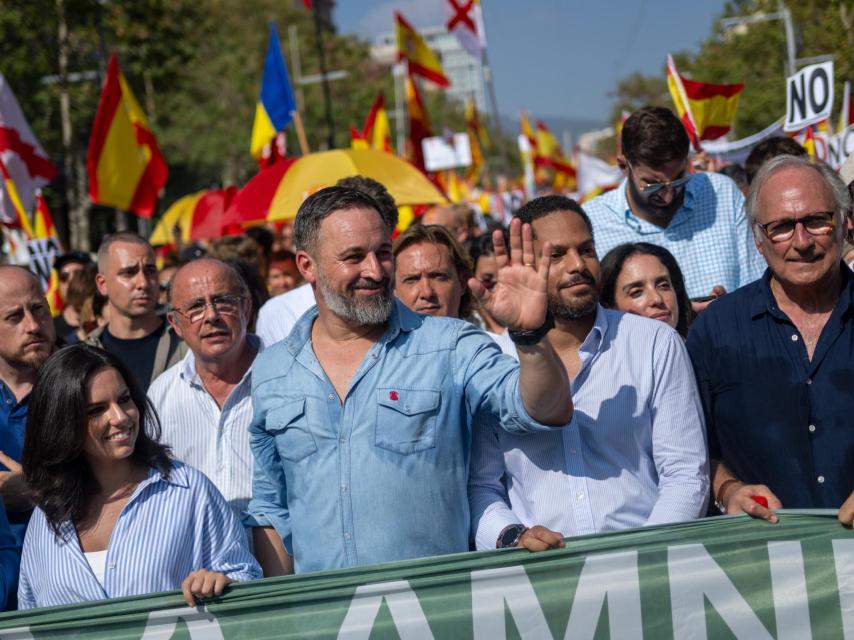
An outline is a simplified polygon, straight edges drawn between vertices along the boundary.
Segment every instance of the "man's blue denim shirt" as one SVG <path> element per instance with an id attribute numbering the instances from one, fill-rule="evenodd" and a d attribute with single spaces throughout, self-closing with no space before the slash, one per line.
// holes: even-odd
<path id="1" fill-rule="evenodd" d="M 254 414 L 249 433 L 255 460 L 253 495 L 245 523 L 251 526 L 274 526 L 294 556 L 296 572 L 302 573 L 465 551 L 469 548 L 469 512 L 466 488 L 472 427 L 480 418 L 497 420 L 509 431 L 518 433 L 552 428 L 533 420 L 523 406 L 519 390 L 519 366 L 484 333 L 463 320 L 417 315 L 397 301 L 383 336 L 372 346 L 354 375 L 342 404 L 315 356 L 310 340 L 311 328 L 318 312 L 315 306 L 301 318 L 287 339 L 267 348 L 254 362 L 252 376 Z"/>

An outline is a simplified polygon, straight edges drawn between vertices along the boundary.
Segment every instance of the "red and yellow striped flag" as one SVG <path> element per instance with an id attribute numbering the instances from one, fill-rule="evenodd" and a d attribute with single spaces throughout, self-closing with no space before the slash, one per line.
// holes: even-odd
<path id="1" fill-rule="evenodd" d="M 744 83 L 732 84 L 716 84 L 700 82 L 683 78 L 679 73 L 671 55 L 667 57 L 667 81 L 669 90 L 679 116 L 683 123 L 695 149 L 701 151 L 700 140 L 716 140 L 730 131 L 736 115 L 740 95 L 744 87 Z"/>
<path id="2" fill-rule="evenodd" d="M 422 143 L 423 139 L 432 136 L 431 125 L 419 91 L 412 77 L 407 77 L 405 82 L 406 88 L 407 109 L 409 117 L 409 135 L 407 141 L 407 159 L 420 169 L 426 172 L 424 161 Z"/>
<path id="3" fill-rule="evenodd" d="M 392 152 L 390 136 L 390 127 L 385 105 L 384 96 L 381 92 L 375 100 L 367 117 L 363 129 L 362 134 L 364 139 L 369 142 L 370 148 L 381 151 Z"/>
<path id="4" fill-rule="evenodd" d="M 147 218 L 153 216 L 159 194 L 167 179 L 168 170 L 148 121 L 119 68 L 115 55 L 112 54 L 91 134 L 87 160 L 91 202 L 126 210 Z"/>
<path id="5" fill-rule="evenodd" d="M 34 225 L 34 239 L 41 240 L 52 238 L 57 255 L 62 252 L 62 247 L 49 210 L 41 191 L 36 191 L 36 207 Z M 49 280 L 45 295 L 53 315 L 58 315 L 64 307 L 64 301 L 60 292 L 59 281 L 59 275 L 56 269 L 51 269 Z"/>
<path id="6" fill-rule="evenodd" d="M 12 226 L 19 228 L 26 234 L 27 238 L 33 238 L 34 232 L 32 224 L 22 205 L 17 189 L 5 164 L 0 157 L 0 172 L 4 182 L 5 192 L 9 199 L 16 214 L 16 221 Z"/>
<path id="7" fill-rule="evenodd" d="M 421 76 L 433 82 L 442 87 L 448 87 L 450 82 L 445 73 L 440 60 L 434 51 L 429 47 L 424 39 L 403 17 L 399 12 L 395 12 L 397 49 L 397 61 L 407 60 L 409 73 Z"/>

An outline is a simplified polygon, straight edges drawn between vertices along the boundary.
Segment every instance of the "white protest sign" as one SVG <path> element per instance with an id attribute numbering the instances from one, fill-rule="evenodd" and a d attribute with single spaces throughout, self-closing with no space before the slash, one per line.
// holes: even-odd
<path id="1" fill-rule="evenodd" d="M 833 88 L 833 61 L 823 62 L 805 67 L 786 79 L 786 117 L 784 127 L 784 131 L 788 132 L 800 130 L 807 126 L 829 118 L 833 104 L 834 95 Z"/>
<path id="2" fill-rule="evenodd" d="M 838 170 L 850 155 L 854 154 L 854 125 L 850 125 L 846 129 L 830 138 L 828 142 L 828 151 L 826 160 L 834 169 Z"/>
<path id="3" fill-rule="evenodd" d="M 422 147 L 424 155 L 425 167 L 428 171 L 437 171 L 460 167 L 470 166 L 472 162 L 470 143 L 468 133 L 454 133 L 453 138 L 453 147 L 446 137 L 430 137 L 422 140 Z"/>

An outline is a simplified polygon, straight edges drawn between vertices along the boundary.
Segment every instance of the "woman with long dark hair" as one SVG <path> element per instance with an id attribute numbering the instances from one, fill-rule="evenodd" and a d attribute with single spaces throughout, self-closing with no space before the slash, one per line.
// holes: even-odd
<path id="1" fill-rule="evenodd" d="M 202 473 L 169 457 L 169 449 L 159 443 L 159 421 L 140 386 L 121 361 L 103 350 L 81 343 L 58 351 L 41 367 L 30 401 L 22 464 L 24 476 L 36 506 L 24 542 L 19 589 L 19 607 L 24 609 L 148 593 L 181 588 L 188 605 L 194 606 L 196 598 L 221 594 L 227 583 L 261 578 L 261 570 L 250 553 L 242 527 L 219 492 Z"/>
<path id="2" fill-rule="evenodd" d="M 601 261 L 602 282 L 600 299 L 603 306 L 663 321 L 675 329 L 682 337 L 686 337 L 692 317 L 691 303 L 686 291 L 682 272 L 672 254 L 665 248 L 648 243 L 639 242 L 619 245 L 607 253 Z"/>

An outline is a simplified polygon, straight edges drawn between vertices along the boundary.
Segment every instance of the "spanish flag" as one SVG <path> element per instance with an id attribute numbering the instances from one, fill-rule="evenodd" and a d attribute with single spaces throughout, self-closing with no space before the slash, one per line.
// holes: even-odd
<path id="1" fill-rule="evenodd" d="M 282 55 L 275 25 L 271 22 L 268 48 L 265 60 L 262 82 L 259 98 L 256 104 L 256 110 L 253 124 L 250 148 L 252 156 L 257 160 L 262 157 L 265 146 L 273 141 L 278 132 L 282 130 L 292 121 L 296 106 L 286 66 Z"/>
<path id="2" fill-rule="evenodd" d="M 529 120 L 528 115 L 526 110 L 523 110 L 520 114 L 520 134 L 527 138 L 533 150 L 535 150 L 537 145 L 537 140 Z"/>
<path id="3" fill-rule="evenodd" d="M 353 126 L 350 127 L 351 141 L 351 149 L 369 149 L 370 147 L 367 140 L 364 136 L 362 132 L 357 129 Z"/>
<path id="4" fill-rule="evenodd" d="M 429 47 L 424 39 L 403 17 L 399 12 L 395 12 L 397 47 L 398 51 L 397 56 L 398 61 L 407 60 L 409 74 L 419 75 L 442 87 L 448 87 L 450 83 L 444 72 L 441 62 L 435 52 Z"/>
<path id="5" fill-rule="evenodd" d="M 119 68 L 115 55 L 110 58 L 106 78 L 90 136 L 87 160 L 90 200 L 95 203 L 130 211 L 142 217 L 151 217 L 154 212 L 159 194 L 167 179 L 168 169 L 148 121 Z"/>
<path id="6" fill-rule="evenodd" d="M 465 119 L 467 131 L 470 143 L 472 162 L 467 173 L 467 178 L 476 182 L 479 178 L 484 164 L 484 160 L 481 147 L 489 144 L 489 139 L 485 129 L 480 120 L 474 101 L 470 99 L 466 101 L 465 114 Z"/>
<path id="7" fill-rule="evenodd" d="M 432 135 L 429 119 L 420 94 L 414 81 L 411 77 L 407 77 L 405 82 L 406 90 L 407 109 L 409 117 L 409 134 L 407 142 L 407 159 L 420 169 L 425 171 L 422 143 L 423 139 Z"/>
<path id="8" fill-rule="evenodd" d="M 390 138 L 390 127 L 384 101 L 384 96 L 381 92 L 377 97 L 370 110 L 365 122 L 362 133 L 362 137 L 370 144 L 370 148 L 381 151 L 392 152 L 392 148 Z"/>
<path id="9" fill-rule="evenodd" d="M 715 84 L 699 82 L 683 78 L 679 73 L 671 55 L 667 56 L 667 81 L 669 90 L 679 116 L 683 123 L 695 149 L 701 150 L 700 140 L 716 140 L 730 131 L 735 118 L 739 100 L 744 84 Z"/>

